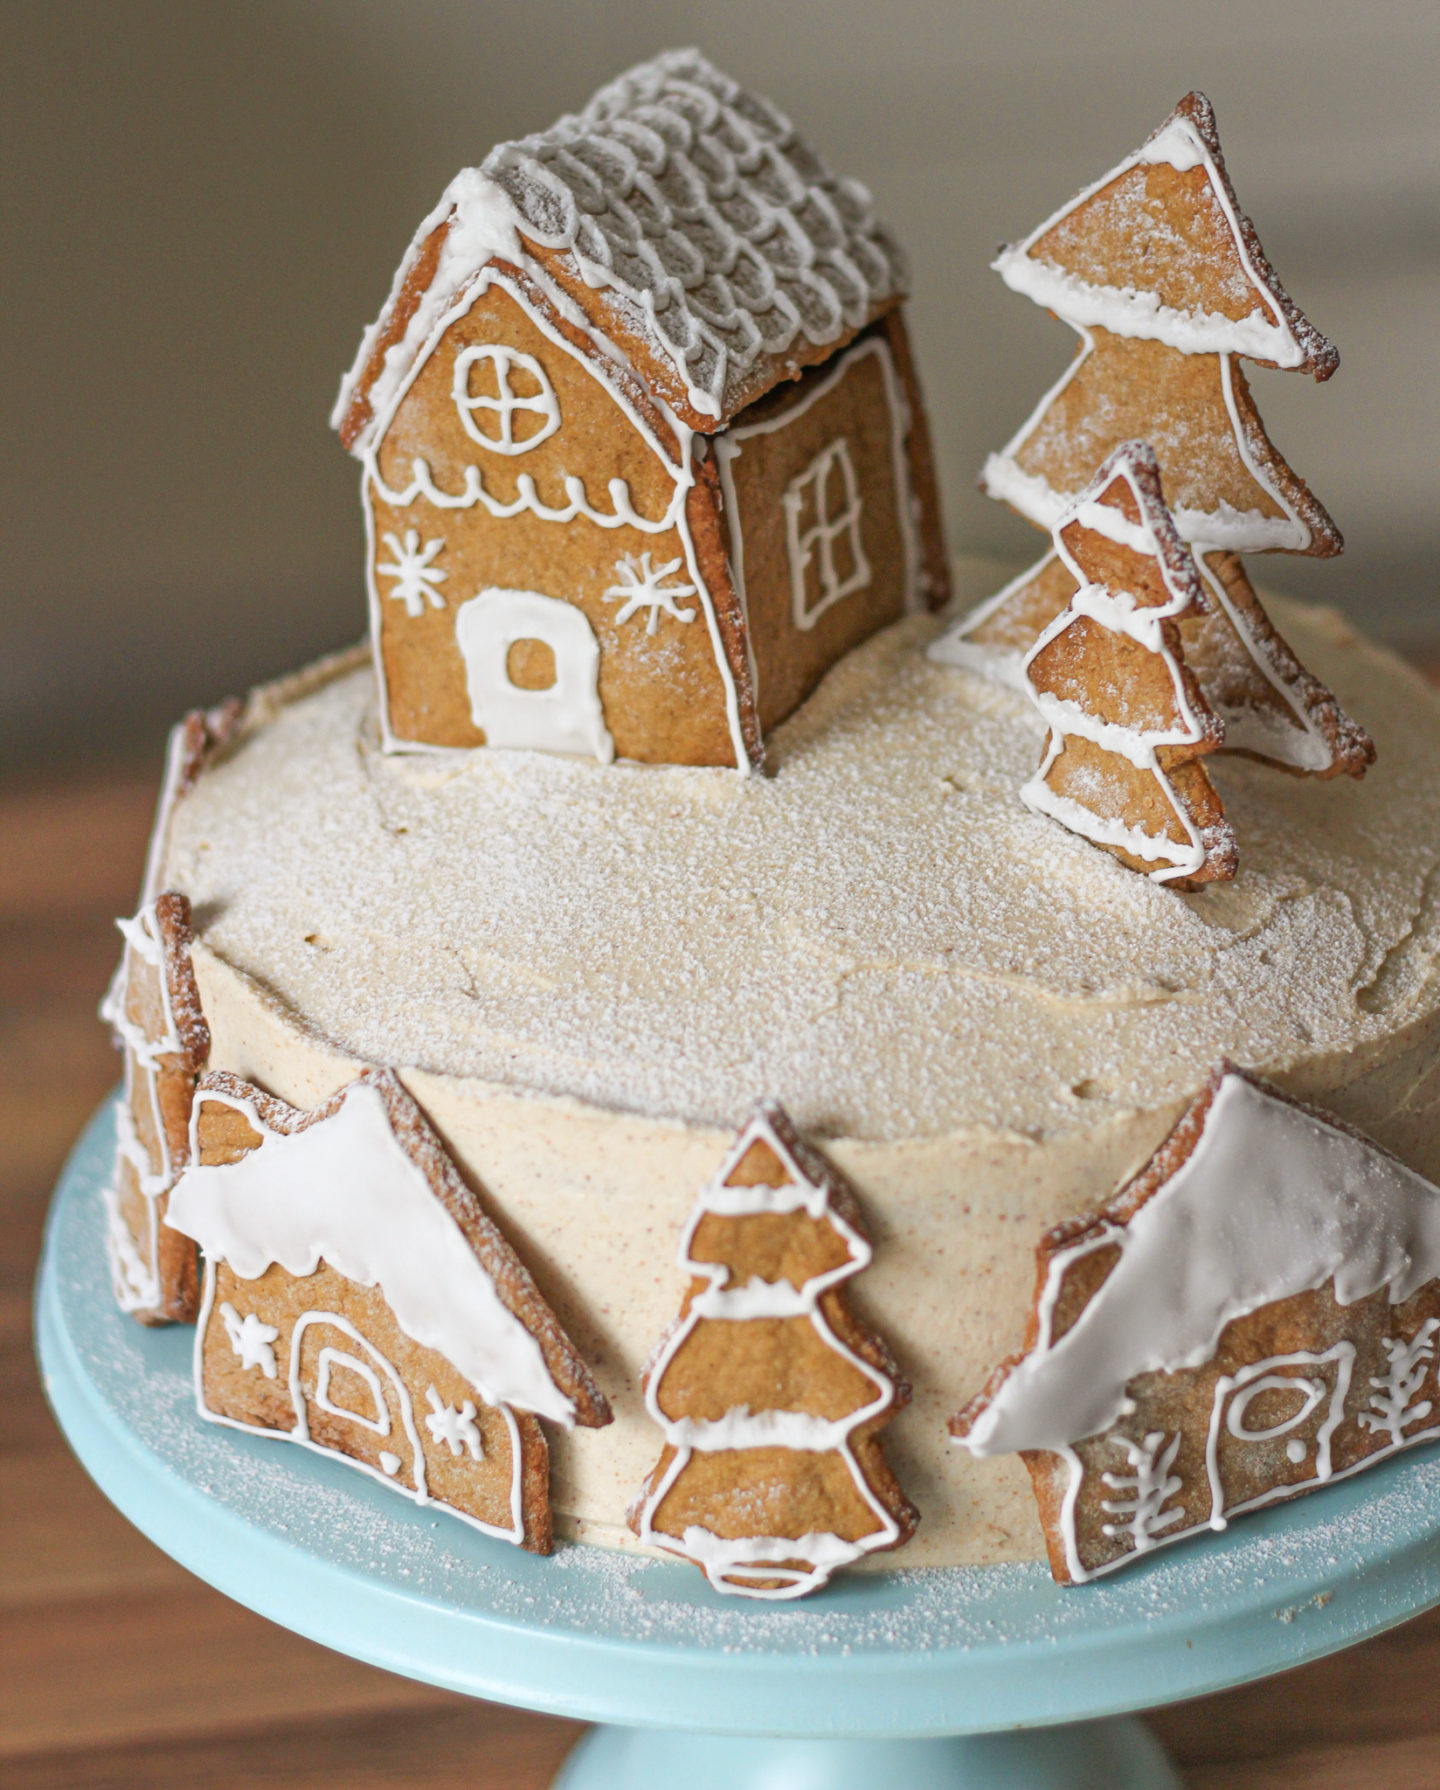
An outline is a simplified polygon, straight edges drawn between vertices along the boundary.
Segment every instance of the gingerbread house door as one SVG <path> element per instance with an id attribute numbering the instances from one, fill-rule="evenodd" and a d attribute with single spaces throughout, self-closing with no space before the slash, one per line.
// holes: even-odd
<path id="1" fill-rule="evenodd" d="M 324 1312 L 307 1312 L 296 1322 L 292 1337 L 289 1381 L 300 1437 L 318 1447 L 339 1450 L 416 1493 L 425 1493 L 425 1463 L 408 1391 L 396 1368 L 343 1314 Z"/>
<path id="2" fill-rule="evenodd" d="M 591 756 L 605 764 L 614 759 L 614 747 L 605 721 L 598 691 L 599 645 L 589 620 L 578 607 L 531 590 L 487 588 L 461 607 L 456 618 L 456 640 L 464 662 L 473 722 L 491 747 L 515 747 Z"/>

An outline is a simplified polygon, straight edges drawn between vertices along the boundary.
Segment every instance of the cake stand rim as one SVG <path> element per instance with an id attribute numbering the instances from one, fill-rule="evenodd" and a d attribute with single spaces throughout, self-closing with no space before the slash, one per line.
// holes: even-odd
<path id="1" fill-rule="evenodd" d="M 70 1447 L 107 1498 L 163 1551 L 224 1594 L 296 1633 L 367 1663 L 458 1692 L 577 1719 L 626 1725 L 798 1737 L 915 1738 L 1084 1721 L 1139 1711 L 1251 1681 L 1351 1646 L 1440 1602 L 1440 1444 L 1396 1457 L 1352 1481 L 1248 1519 L 1227 1537 L 1186 1544 L 1188 1549 L 1228 1546 L 1241 1556 L 1233 1602 L 1205 1610 L 1180 1633 L 1144 1567 L 1102 1585 L 1134 1609 L 1120 1630 L 1101 1625 L 976 1645 L 827 1652 L 713 1648 L 551 1627 L 510 1612 L 463 1608 L 336 1562 L 210 1496 L 142 1438 L 97 1385 L 67 1316 L 58 1237 L 87 1197 L 97 1206 L 113 1124 L 113 1095 L 96 1111 L 62 1171 L 51 1203 L 35 1294 L 36 1344 L 46 1396 Z M 1250 1537 L 1288 1512 L 1348 1490 L 1352 1512 L 1365 1504 L 1363 1480 L 1402 1474 L 1417 1482 L 1428 1519 L 1394 1546 L 1318 1582 L 1312 1572 L 1248 1600 L 1243 1560 Z M 252 1444 L 313 1474 L 334 1466 L 338 1491 L 360 1497 L 364 1476 L 301 1451 L 218 1431 L 194 1418 L 199 1448 Z M 850 1586 L 880 1587 L 907 1603 L 904 1579 L 866 1574 Z M 915 1581 L 996 1573 L 1005 1567 L 913 1572 Z M 377 1496 L 413 1520 L 435 1521 L 382 1490 Z M 1092 1596 L 1097 1587 L 1053 1588 L 1066 1601 Z M 691 1569 L 653 1562 L 657 1572 L 691 1574 Z M 530 1571 L 559 1567 L 524 1555 Z M 504 1543 L 474 1542 L 513 1555 Z"/>

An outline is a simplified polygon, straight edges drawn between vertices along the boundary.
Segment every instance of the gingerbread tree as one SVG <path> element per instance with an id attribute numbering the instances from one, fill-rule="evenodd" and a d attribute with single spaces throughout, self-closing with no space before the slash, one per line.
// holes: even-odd
<path id="1" fill-rule="evenodd" d="M 1361 776 L 1375 754 L 1369 736 L 1303 666 L 1269 620 L 1245 573 L 1242 553 L 1285 551 L 1324 557 L 1341 553 L 1344 543 L 1328 513 L 1267 437 L 1240 364 L 1242 359 L 1327 379 L 1338 366 L 1338 353 L 1292 303 L 1273 271 L 1229 181 L 1209 101 L 1191 92 L 1140 149 L 994 262 L 1006 283 L 1071 324 L 1083 343 L 1075 361 L 1008 445 L 986 462 L 983 489 L 1048 530 L 1120 441 L 1146 439 L 1158 454 L 1175 523 L 1193 553 L 1210 602 L 1180 620 L 1186 660 L 1227 730 L 1226 745 L 1300 774 Z M 969 616 L 934 654 L 1016 684 L 1023 654 L 1074 594 L 1067 568 L 1053 552 Z"/>
<path id="2" fill-rule="evenodd" d="M 646 1408 L 665 1434 L 665 1446 L 631 1517 L 640 1540 L 694 1560 L 718 1591 L 772 1599 L 796 1598 L 824 1584 L 834 1570 L 870 1552 L 900 1546 L 918 1521 L 884 1458 L 877 1433 L 910 1396 L 886 1345 L 851 1312 L 842 1286 L 872 1259 L 853 1192 L 827 1161 L 801 1141 L 779 1105 L 757 1107 L 693 1210 L 680 1244 L 680 1265 L 693 1276 L 679 1316 L 646 1374 Z"/>
<path id="3" fill-rule="evenodd" d="M 1220 745 L 1225 731 L 1185 662 L 1181 620 L 1205 609 L 1207 594 L 1164 501 L 1157 458 L 1147 444 L 1129 441 L 1111 453 L 1091 483 L 1059 518 L 1053 537 L 1055 559 L 1073 590 L 1064 609 L 1044 628 L 1024 661 L 1025 681 L 1050 730 L 1040 767 L 1020 793 L 1028 806 L 1111 851 L 1131 868 L 1183 888 L 1232 877 L 1238 864 L 1235 837 L 1200 759 Z"/>

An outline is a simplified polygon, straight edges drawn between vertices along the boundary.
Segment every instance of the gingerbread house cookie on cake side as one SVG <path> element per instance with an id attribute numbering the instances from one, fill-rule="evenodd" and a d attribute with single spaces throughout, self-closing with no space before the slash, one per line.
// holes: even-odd
<path id="1" fill-rule="evenodd" d="M 332 422 L 362 465 L 372 629 L 385 745 L 395 750 L 509 746 L 656 763 L 760 768 L 765 736 L 848 650 L 913 607 L 941 607 L 949 588 L 927 432 L 903 318 L 904 262 L 861 185 L 835 177 L 783 116 L 687 49 L 635 67 L 548 131 L 494 148 L 480 168 L 462 171 L 421 226 L 341 391 Z"/>
<path id="2" fill-rule="evenodd" d="M 392 1071 L 368 1070 L 312 1111 L 299 1111 L 228 1072 L 206 1074 L 195 1089 L 188 1169 L 173 1191 L 166 1224 L 204 1251 L 205 1273 L 195 1349 L 195 1379 L 200 1415 L 220 1424 L 287 1439 L 342 1458 L 422 1504 L 436 1503 L 490 1534 L 542 1554 L 552 1545 L 548 1447 L 539 1419 L 598 1428 L 612 1421 L 608 1404 L 513 1249 L 463 1179 L 418 1106 Z"/>
<path id="3" fill-rule="evenodd" d="M 1226 1526 L 1234 1516 L 1303 1493 L 1440 1432 L 1440 1189 L 1349 1126 L 1292 1101 L 1253 1075 L 1224 1064 L 1142 1170 L 1100 1211 L 1055 1227 L 1040 1242 L 1034 1307 L 1025 1350 L 1003 1362 L 951 1425 L 953 1435 L 980 1458 L 1019 1451 L 1030 1471 L 1055 1579 L 1076 1583 L 1129 1564 L 1158 1545 Z"/>

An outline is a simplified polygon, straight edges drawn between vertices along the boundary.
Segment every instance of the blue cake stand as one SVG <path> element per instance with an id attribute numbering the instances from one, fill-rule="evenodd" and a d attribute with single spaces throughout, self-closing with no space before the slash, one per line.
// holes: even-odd
<path id="1" fill-rule="evenodd" d="M 722 1599 L 688 1566 L 571 1544 L 539 1560 L 402 1498 L 337 1462 L 201 1422 L 193 1405 L 190 1329 L 144 1330 L 116 1311 L 107 1286 L 100 1191 L 114 1136 L 108 1104 L 80 1140 L 56 1190 L 37 1290 L 37 1338 L 47 1395 L 72 1448 L 104 1492 L 132 1522 L 186 1568 L 265 1617 L 360 1660 L 456 1691 L 598 1723 L 556 1781 L 570 1790 L 641 1790 L 671 1781 L 698 1790 L 846 1790 L 863 1785 L 945 1790 L 1178 1790 L 1179 1780 L 1133 1712 L 1262 1676 L 1342 1648 L 1440 1602 L 1440 1455 L 1427 1447 L 1088 1587 L 1060 1589 L 1041 1565 L 852 1574 L 797 1605 Z"/>

